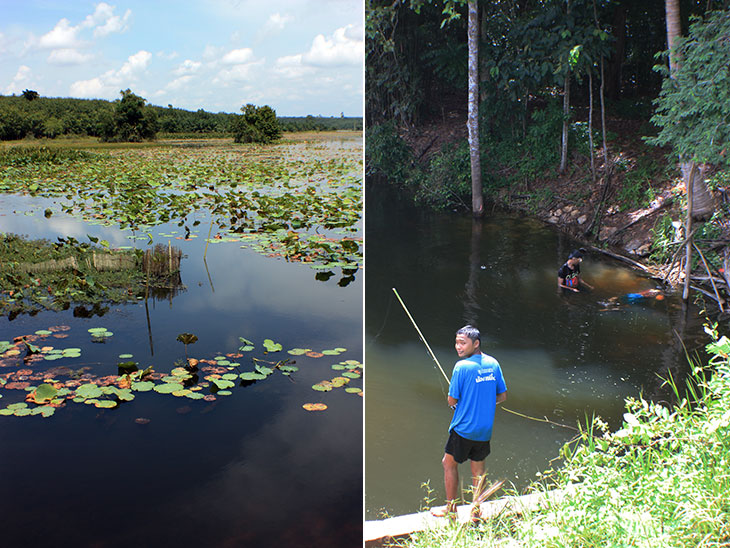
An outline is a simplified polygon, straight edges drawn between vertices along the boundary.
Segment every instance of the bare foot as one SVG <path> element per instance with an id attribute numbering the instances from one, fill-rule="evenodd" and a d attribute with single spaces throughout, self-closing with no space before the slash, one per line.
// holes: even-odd
<path id="1" fill-rule="evenodd" d="M 445 506 L 436 507 L 431 509 L 431 514 L 435 517 L 447 517 L 453 521 L 455 521 L 457 516 L 456 504 L 455 501 L 451 501 Z"/>

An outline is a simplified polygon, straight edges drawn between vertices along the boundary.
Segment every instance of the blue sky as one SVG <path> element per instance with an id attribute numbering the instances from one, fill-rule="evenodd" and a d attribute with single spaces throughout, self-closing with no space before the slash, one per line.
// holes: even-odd
<path id="1" fill-rule="evenodd" d="M 0 0 L 0 94 L 8 95 L 32 88 L 43 96 L 118 99 L 120 90 L 129 88 L 152 104 L 195 110 L 238 112 L 243 104 L 269 105 L 281 116 L 329 115 L 363 116 L 363 69 L 364 57 L 363 0 L 113 0 L 108 2 L 39 0 Z"/>

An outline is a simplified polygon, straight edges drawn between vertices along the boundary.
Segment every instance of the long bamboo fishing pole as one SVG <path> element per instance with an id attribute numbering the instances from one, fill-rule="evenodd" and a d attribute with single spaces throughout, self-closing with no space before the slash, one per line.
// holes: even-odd
<path id="1" fill-rule="evenodd" d="M 420 338 L 425 345 L 428 351 L 438 367 L 448 384 L 450 384 L 449 378 L 448 378 L 435 355 L 431 349 L 428 343 L 423 335 L 417 325 L 400 296 L 395 288 L 391 288 L 415 328 Z"/>

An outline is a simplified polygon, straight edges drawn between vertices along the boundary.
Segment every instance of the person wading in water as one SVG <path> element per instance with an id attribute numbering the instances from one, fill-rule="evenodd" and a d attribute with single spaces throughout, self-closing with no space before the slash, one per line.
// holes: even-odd
<path id="1" fill-rule="evenodd" d="M 484 474 L 486 458 L 489 454 L 493 423 L 497 404 L 505 401 L 507 396 L 505 383 L 499 363 L 492 357 L 481 352 L 480 332 L 477 328 L 467 325 L 456 332 L 455 347 L 459 360 L 454 367 L 447 400 L 454 413 L 449 429 L 449 436 L 442 461 L 447 503 L 445 507 L 432 509 L 432 514 L 436 516 L 448 516 L 455 520 L 459 484 L 458 465 L 469 459 L 471 465 L 472 483 L 475 489 L 480 477 Z M 473 518 L 480 510 L 476 506 L 472 511 Z"/>
<path id="2" fill-rule="evenodd" d="M 583 250 L 573 250 L 570 254 L 566 263 L 564 263 L 558 272 L 558 287 L 576 292 L 579 292 L 580 286 L 583 285 L 592 290 L 593 286 L 582 280 L 580 273 L 580 266 L 583 256 Z"/>

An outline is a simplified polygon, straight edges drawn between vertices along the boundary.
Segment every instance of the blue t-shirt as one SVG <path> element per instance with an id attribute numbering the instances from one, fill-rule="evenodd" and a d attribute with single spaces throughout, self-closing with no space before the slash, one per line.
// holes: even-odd
<path id="1" fill-rule="evenodd" d="M 458 400 L 454 414 L 448 430 L 455 430 L 460 436 L 473 441 L 489 441 L 491 437 L 496 405 L 496 395 L 506 391 L 506 386 L 499 363 L 492 357 L 482 353 L 478 353 L 470 357 L 457 362 L 454 368 L 448 395 Z"/>

